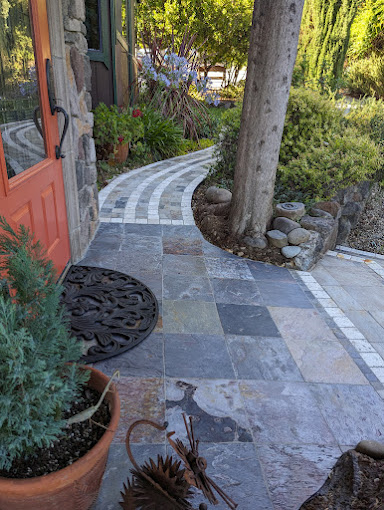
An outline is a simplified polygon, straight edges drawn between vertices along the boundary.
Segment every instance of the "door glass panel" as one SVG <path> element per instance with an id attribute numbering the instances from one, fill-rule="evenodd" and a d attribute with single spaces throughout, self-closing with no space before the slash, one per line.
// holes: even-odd
<path id="1" fill-rule="evenodd" d="M 46 154 L 43 137 L 35 126 L 33 118 L 35 108 L 39 114 L 39 97 L 35 58 L 33 45 L 29 6 L 28 0 L 0 0 L 0 130 L 3 143 L 8 176 L 11 178 L 46 158 Z"/>

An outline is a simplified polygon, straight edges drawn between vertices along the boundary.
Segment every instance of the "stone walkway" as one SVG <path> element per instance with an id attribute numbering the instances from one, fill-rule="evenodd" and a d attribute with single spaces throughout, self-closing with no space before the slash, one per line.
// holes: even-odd
<path id="1" fill-rule="evenodd" d="M 208 150 L 196 154 L 163 162 L 156 167 L 140 169 L 119 177 L 104 190 L 101 198 L 103 221 L 82 263 L 119 270 L 140 279 L 154 291 L 160 304 L 161 316 L 154 332 L 136 348 L 120 356 L 94 365 L 109 375 L 118 367 L 123 377 L 118 384 L 122 405 L 121 423 L 112 447 L 102 489 L 94 510 L 118 510 L 121 489 L 131 467 L 124 444 L 126 430 L 133 421 L 143 418 L 169 423 L 169 429 L 184 437 L 182 410 L 195 418 L 195 435 L 201 439 L 201 453 L 208 459 L 208 471 L 220 486 L 230 494 L 242 510 L 296 510 L 307 497 L 320 487 L 340 454 L 364 438 L 382 440 L 384 432 L 381 373 L 368 360 L 357 341 L 370 341 L 378 354 L 384 338 L 361 333 L 361 327 L 337 319 L 354 319 L 335 297 L 338 288 L 349 292 L 347 282 L 341 283 L 340 257 L 327 256 L 313 273 L 300 273 L 237 257 L 208 244 L 194 225 L 160 224 L 161 219 L 188 223 L 189 219 L 172 218 L 167 204 L 175 204 L 174 216 L 184 214 L 187 193 L 205 176 Z M 133 451 L 138 463 L 168 451 L 164 433 L 142 427 L 135 433 Z M 364 286 L 363 270 L 372 273 L 366 296 L 384 293 L 383 279 L 363 262 L 347 261 L 353 264 L 352 280 Z M 342 271 L 346 280 L 352 266 L 345 266 Z M 378 312 L 375 321 L 383 319 Z M 161 179 L 154 171 L 163 172 Z M 214 507 L 223 510 L 225 504 Z"/>

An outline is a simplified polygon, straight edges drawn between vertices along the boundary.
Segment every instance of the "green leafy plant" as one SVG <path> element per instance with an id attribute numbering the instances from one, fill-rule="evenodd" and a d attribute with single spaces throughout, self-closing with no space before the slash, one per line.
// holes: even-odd
<path id="1" fill-rule="evenodd" d="M 358 109 L 351 109 L 351 113 L 347 116 L 343 113 L 343 109 L 333 101 L 313 90 L 301 88 L 292 88 L 288 106 L 281 146 L 275 193 L 280 199 L 297 200 L 309 203 L 315 199 L 329 198 L 337 189 L 364 180 L 374 179 L 381 180 L 379 171 L 381 151 L 379 140 L 384 130 L 384 113 L 378 108 L 367 113 L 368 107 L 358 120 Z M 241 107 L 240 103 L 236 108 L 228 111 L 222 116 L 221 131 L 216 140 L 216 161 L 210 170 L 210 179 L 220 186 L 232 189 L 236 160 L 237 141 L 240 129 Z"/>
<path id="2" fill-rule="evenodd" d="M 12 229 L 4 218 L 0 217 L 0 226 L 2 230 L 0 237 L 0 269 L 5 278 L 2 282 L 0 296 L 0 469 L 9 470 L 15 459 L 31 455 L 36 448 L 47 446 L 61 435 L 66 424 L 61 415 L 76 398 L 88 378 L 88 374 L 77 365 L 68 362 L 77 361 L 81 355 L 81 346 L 70 334 L 64 311 L 60 303 L 61 287 L 56 284 L 56 275 L 52 264 L 41 245 L 25 227 L 21 226 L 16 230 Z"/>
<path id="3" fill-rule="evenodd" d="M 149 148 L 155 160 L 171 157 L 178 154 L 183 145 L 183 134 L 181 128 L 171 120 L 163 117 L 161 113 L 151 108 L 143 108 L 144 142 Z"/>
<path id="4" fill-rule="evenodd" d="M 345 78 L 346 86 L 351 93 L 357 95 L 366 95 L 384 99 L 384 56 L 376 55 L 372 54 L 371 56 L 360 60 L 352 61 L 347 68 L 345 74 Z"/>
<path id="5" fill-rule="evenodd" d="M 144 132 L 141 111 L 137 109 L 127 108 L 129 109 L 121 109 L 114 105 L 108 108 L 104 103 L 100 103 L 94 110 L 94 134 L 95 142 L 98 147 L 99 152 L 102 156 L 106 153 L 113 151 L 117 144 L 122 143 L 133 143 L 142 137 Z"/>

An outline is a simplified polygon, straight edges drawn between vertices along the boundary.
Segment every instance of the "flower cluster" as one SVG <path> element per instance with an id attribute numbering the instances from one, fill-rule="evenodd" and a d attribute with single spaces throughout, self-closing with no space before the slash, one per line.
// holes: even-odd
<path id="1" fill-rule="evenodd" d="M 209 77 L 199 78 L 196 63 L 192 63 L 185 57 L 180 56 L 173 52 L 165 54 L 161 64 L 155 65 L 153 61 L 149 55 L 145 55 L 142 59 L 141 73 L 144 81 L 153 81 L 166 88 L 180 89 L 180 87 L 185 87 L 188 91 L 191 86 L 195 86 L 197 91 L 206 99 L 208 103 L 212 103 L 217 104 L 217 98 L 209 88 L 211 83 Z"/>

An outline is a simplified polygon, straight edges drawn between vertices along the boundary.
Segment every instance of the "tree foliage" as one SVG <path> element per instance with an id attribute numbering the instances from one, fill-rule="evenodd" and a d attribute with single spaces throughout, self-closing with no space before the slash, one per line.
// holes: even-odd
<path id="1" fill-rule="evenodd" d="M 177 44 L 181 41 L 187 26 L 191 33 L 197 33 L 196 47 L 200 47 L 200 51 L 207 55 L 207 65 L 213 65 L 219 62 L 224 64 L 228 67 L 233 66 L 239 68 L 246 64 L 249 44 L 249 36 L 252 18 L 253 0 L 143 0 L 137 7 L 137 27 L 140 34 L 147 26 L 152 32 L 156 29 L 160 31 L 164 30 L 166 35 L 171 38 L 173 34 Z"/>
<path id="2" fill-rule="evenodd" d="M 298 60 L 305 60 L 305 79 L 312 87 L 336 89 L 343 72 L 343 68 L 350 38 L 351 27 L 361 0 L 306 0 L 304 8 L 299 45 L 299 55 Z"/>
<path id="3" fill-rule="evenodd" d="M 350 46 L 348 50 L 348 56 L 354 59 L 366 57 L 373 53 L 381 56 L 384 52 L 384 0 L 366 0 L 360 7 L 351 28 L 351 39 Z"/>

